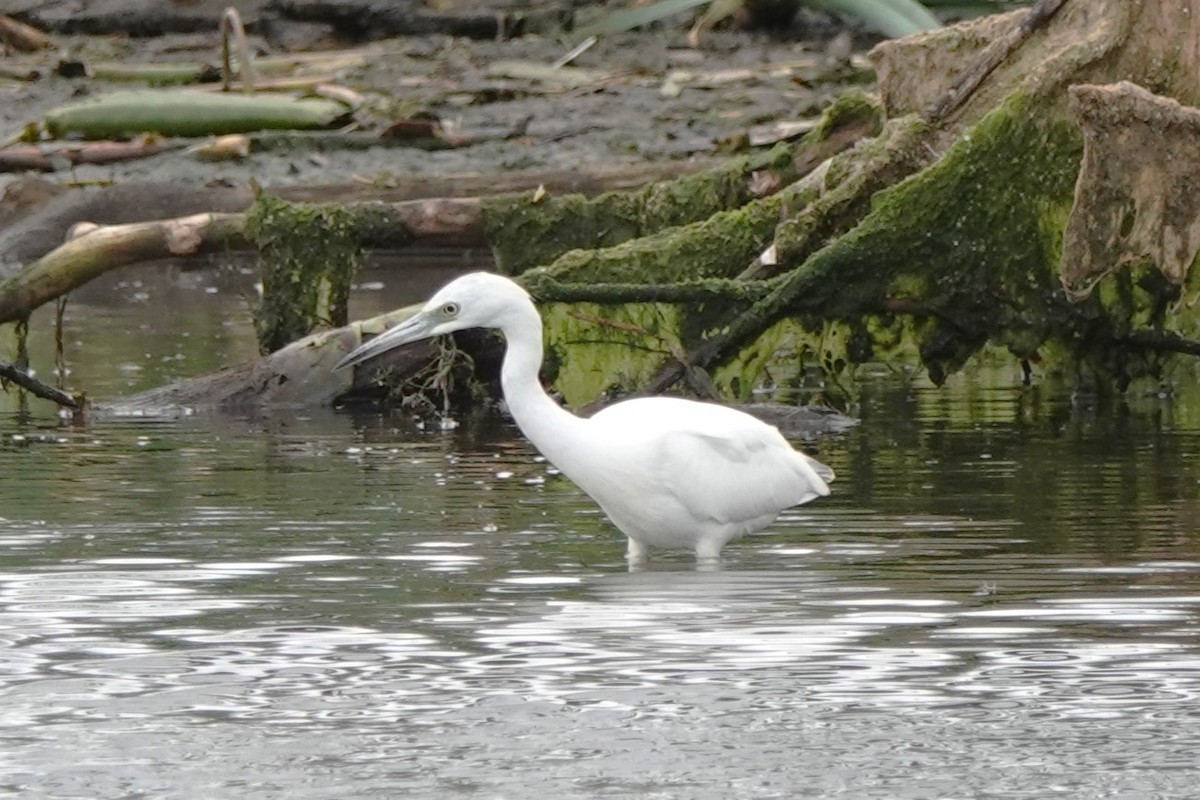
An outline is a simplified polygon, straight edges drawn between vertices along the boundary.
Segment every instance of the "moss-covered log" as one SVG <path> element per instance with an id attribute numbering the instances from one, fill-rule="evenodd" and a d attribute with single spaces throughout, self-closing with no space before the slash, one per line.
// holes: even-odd
<path id="1" fill-rule="evenodd" d="M 1193 350 L 1194 311 L 1177 301 L 1196 256 L 1194 196 L 1182 187 L 1194 174 L 1194 158 L 1177 155 L 1200 150 L 1189 108 L 1171 117 L 1176 136 L 1164 141 L 1167 114 L 1147 112 L 1145 102 L 1109 110 L 1149 132 L 1139 140 L 1127 131 L 1102 153 L 1106 171 L 1128 173 L 1124 184 L 1102 183 L 1108 216 L 1101 241 L 1071 251 L 1101 262 L 1087 273 L 1102 280 L 1094 296 L 1069 298 L 1061 283 L 1080 270 L 1064 257 L 1064 230 L 1073 208 L 1096 209 L 1096 183 L 1079 178 L 1085 139 L 1069 102 L 1069 87 L 1083 81 L 1139 80 L 1183 101 L 1200 91 L 1200 23 L 1183 0 L 1127 4 L 1111 0 L 1045 1 L 1033 8 L 886 45 L 878 51 L 884 102 L 893 118 L 881 136 L 829 162 L 832 186 L 774 228 L 771 267 L 746 274 L 765 280 L 766 292 L 721 291 L 723 303 L 695 303 L 666 314 L 655 306 L 612 313 L 620 333 L 606 335 L 625 352 L 619 369 L 593 370 L 583 386 L 559 386 L 577 400 L 603 390 L 661 390 L 696 366 L 711 368 L 723 391 L 744 393 L 763 378 L 768 350 L 785 365 L 774 377 L 797 382 L 810 365 L 846 375 L 863 361 L 890 361 L 900 352 L 918 358 L 936 380 L 958 368 L 987 345 L 1002 346 L 1018 358 L 1122 387 L 1137 378 L 1162 379 L 1170 354 Z M 560 302 L 589 301 L 582 314 L 604 320 L 602 274 L 612 274 L 614 302 L 631 296 L 632 269 L 592 270 L 585 254 L 568 254 L 547 269 L 555 282 L 531 274 L 533 291 Z M 561 374 L 586 375 L 567 362 L 604 363 L 593 335 L 583 344 L 577 327 L 551 309 L 551 334 Z M 964 92 L 964 74 L 974 75 L 974 92 Z"/>
<path id="2" fill-rule="evenodd" d="M 796 144 L 783 143 L 762 154 L 739 157 L 718 168 L 670 181 L 652 183 L 636 191 L 609 192 L 593 199 L 575 194 L 552 196 L 543 191 L 498 197 L 484 204 L 484 226 L 499 268 L 512 275 L 562 259 L 551 268 L 556 274 L 571 273 L 578 280 L 679 280 L 687 277 L 736 274 L 754 251 L 768 241 L 781 213 L 790 207 L 803 207 L 816 193 L 816 188 L 801 188 L 778 195 L 831 156 L 878 132 L 881 118 L 878 104 L 856 91 L 845 96 L 829 108 L 815 127 Z"/>
<path id="3" fill-rule="evenodd" d="M 361 263 L 364 241 L 379 239 L 389 229 L 388 216 L 381 208 L 369 206 L 354 213 L 343 206 L 325 204 L 295 204 L 261 193 L 245 219 L 246 234 L 258 247 L 263 298 L 254 318 L 262 353 L 272 352 L 306 335 L 320 325 L 344 326 L 349 322 L 347 310 L 351 283 Z"/>

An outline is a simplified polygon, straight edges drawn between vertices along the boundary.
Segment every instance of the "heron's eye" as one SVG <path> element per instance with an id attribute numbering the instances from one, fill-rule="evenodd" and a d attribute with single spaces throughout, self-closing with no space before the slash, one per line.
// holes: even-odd
<path id="1" fill-rule="evenodd" d="M 444 317 L 453 317 L 457 315 L 460 309 L 458 303 L 450 302 L 443 305 L 441 311 Z"/>

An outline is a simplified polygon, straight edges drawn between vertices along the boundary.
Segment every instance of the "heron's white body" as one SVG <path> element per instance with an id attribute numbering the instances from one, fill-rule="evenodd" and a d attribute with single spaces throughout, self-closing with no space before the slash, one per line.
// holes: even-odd
<path id="1" fill-rule="evenodd" d="M 833 470 L 795 450 L 773 426 L 745 413 L 719 405 L 669 397 L 642 398 L 619 402 L 588 418 L 579 418 L 557 404 L 542 388 L 538 375 L 543 355 L 541 319 L 528 295 L 512 281 L 490 273 L 474 273 L 453 281 L 437 293 L 413 318 L 355 350 L 342 361 L 342 366 L 360 362 L 400 344 L 468 327 L 498 328 L 508 342 L 500 377 L 508 408 L 521 431 L 550 462 L 597 502 L 612 522 L 629 538 L 627 555 L 631 562 L 645 560 L 648 547 L 691 548 L 701 560 L 716 558 L 726 541 L 769 525 L 785 509 L 829 494 Z"/>

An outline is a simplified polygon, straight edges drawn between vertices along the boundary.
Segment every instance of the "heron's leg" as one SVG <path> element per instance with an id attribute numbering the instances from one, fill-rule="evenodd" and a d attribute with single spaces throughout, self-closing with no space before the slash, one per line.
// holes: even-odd
<path id="1" fill-rule="evenodd" d="M 628 564 L 631 569 L 637 568 L 645 565 L 648 560 L 648 547 L 644 544 L 630 537 L 627 540 L 627 546 L 626 559 Z"/>
<path id="2" fill-rule="evenodd" d="M 696 543 L 695 552 L 698 565 L 705 566 L 712 566 L 719 565 L 720 561 L 720 551 L 724 542 L 718 540 L 702 539 Z"/>

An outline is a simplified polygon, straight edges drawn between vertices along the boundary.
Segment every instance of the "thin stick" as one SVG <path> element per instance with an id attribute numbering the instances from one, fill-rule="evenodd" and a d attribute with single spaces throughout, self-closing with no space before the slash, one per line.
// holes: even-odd
<path id="1" fill-rule="evenodd" d="M 222 39 L 222 54 L 224 91 L 230 91 L 232 76 L 230 57 L 229 39 L 232 32 L 238 50 L 239 66 L 244 93 L 254 93 L 254 74 L 244 28 L 238 10 L 233 7 L 227 7 L 223 13 L 220 23 L 220 32 Z"/>
<path id="2" fill-rule="evenodd" d="M 77 411 L 83 410 L 84 404 L 74 397 L 54 387 L 45 384 L 29 375 L 9 362 L 0 360 L 0 380 L 13 382 L 38 397 L 54 402 L 61 406 Z"/>

